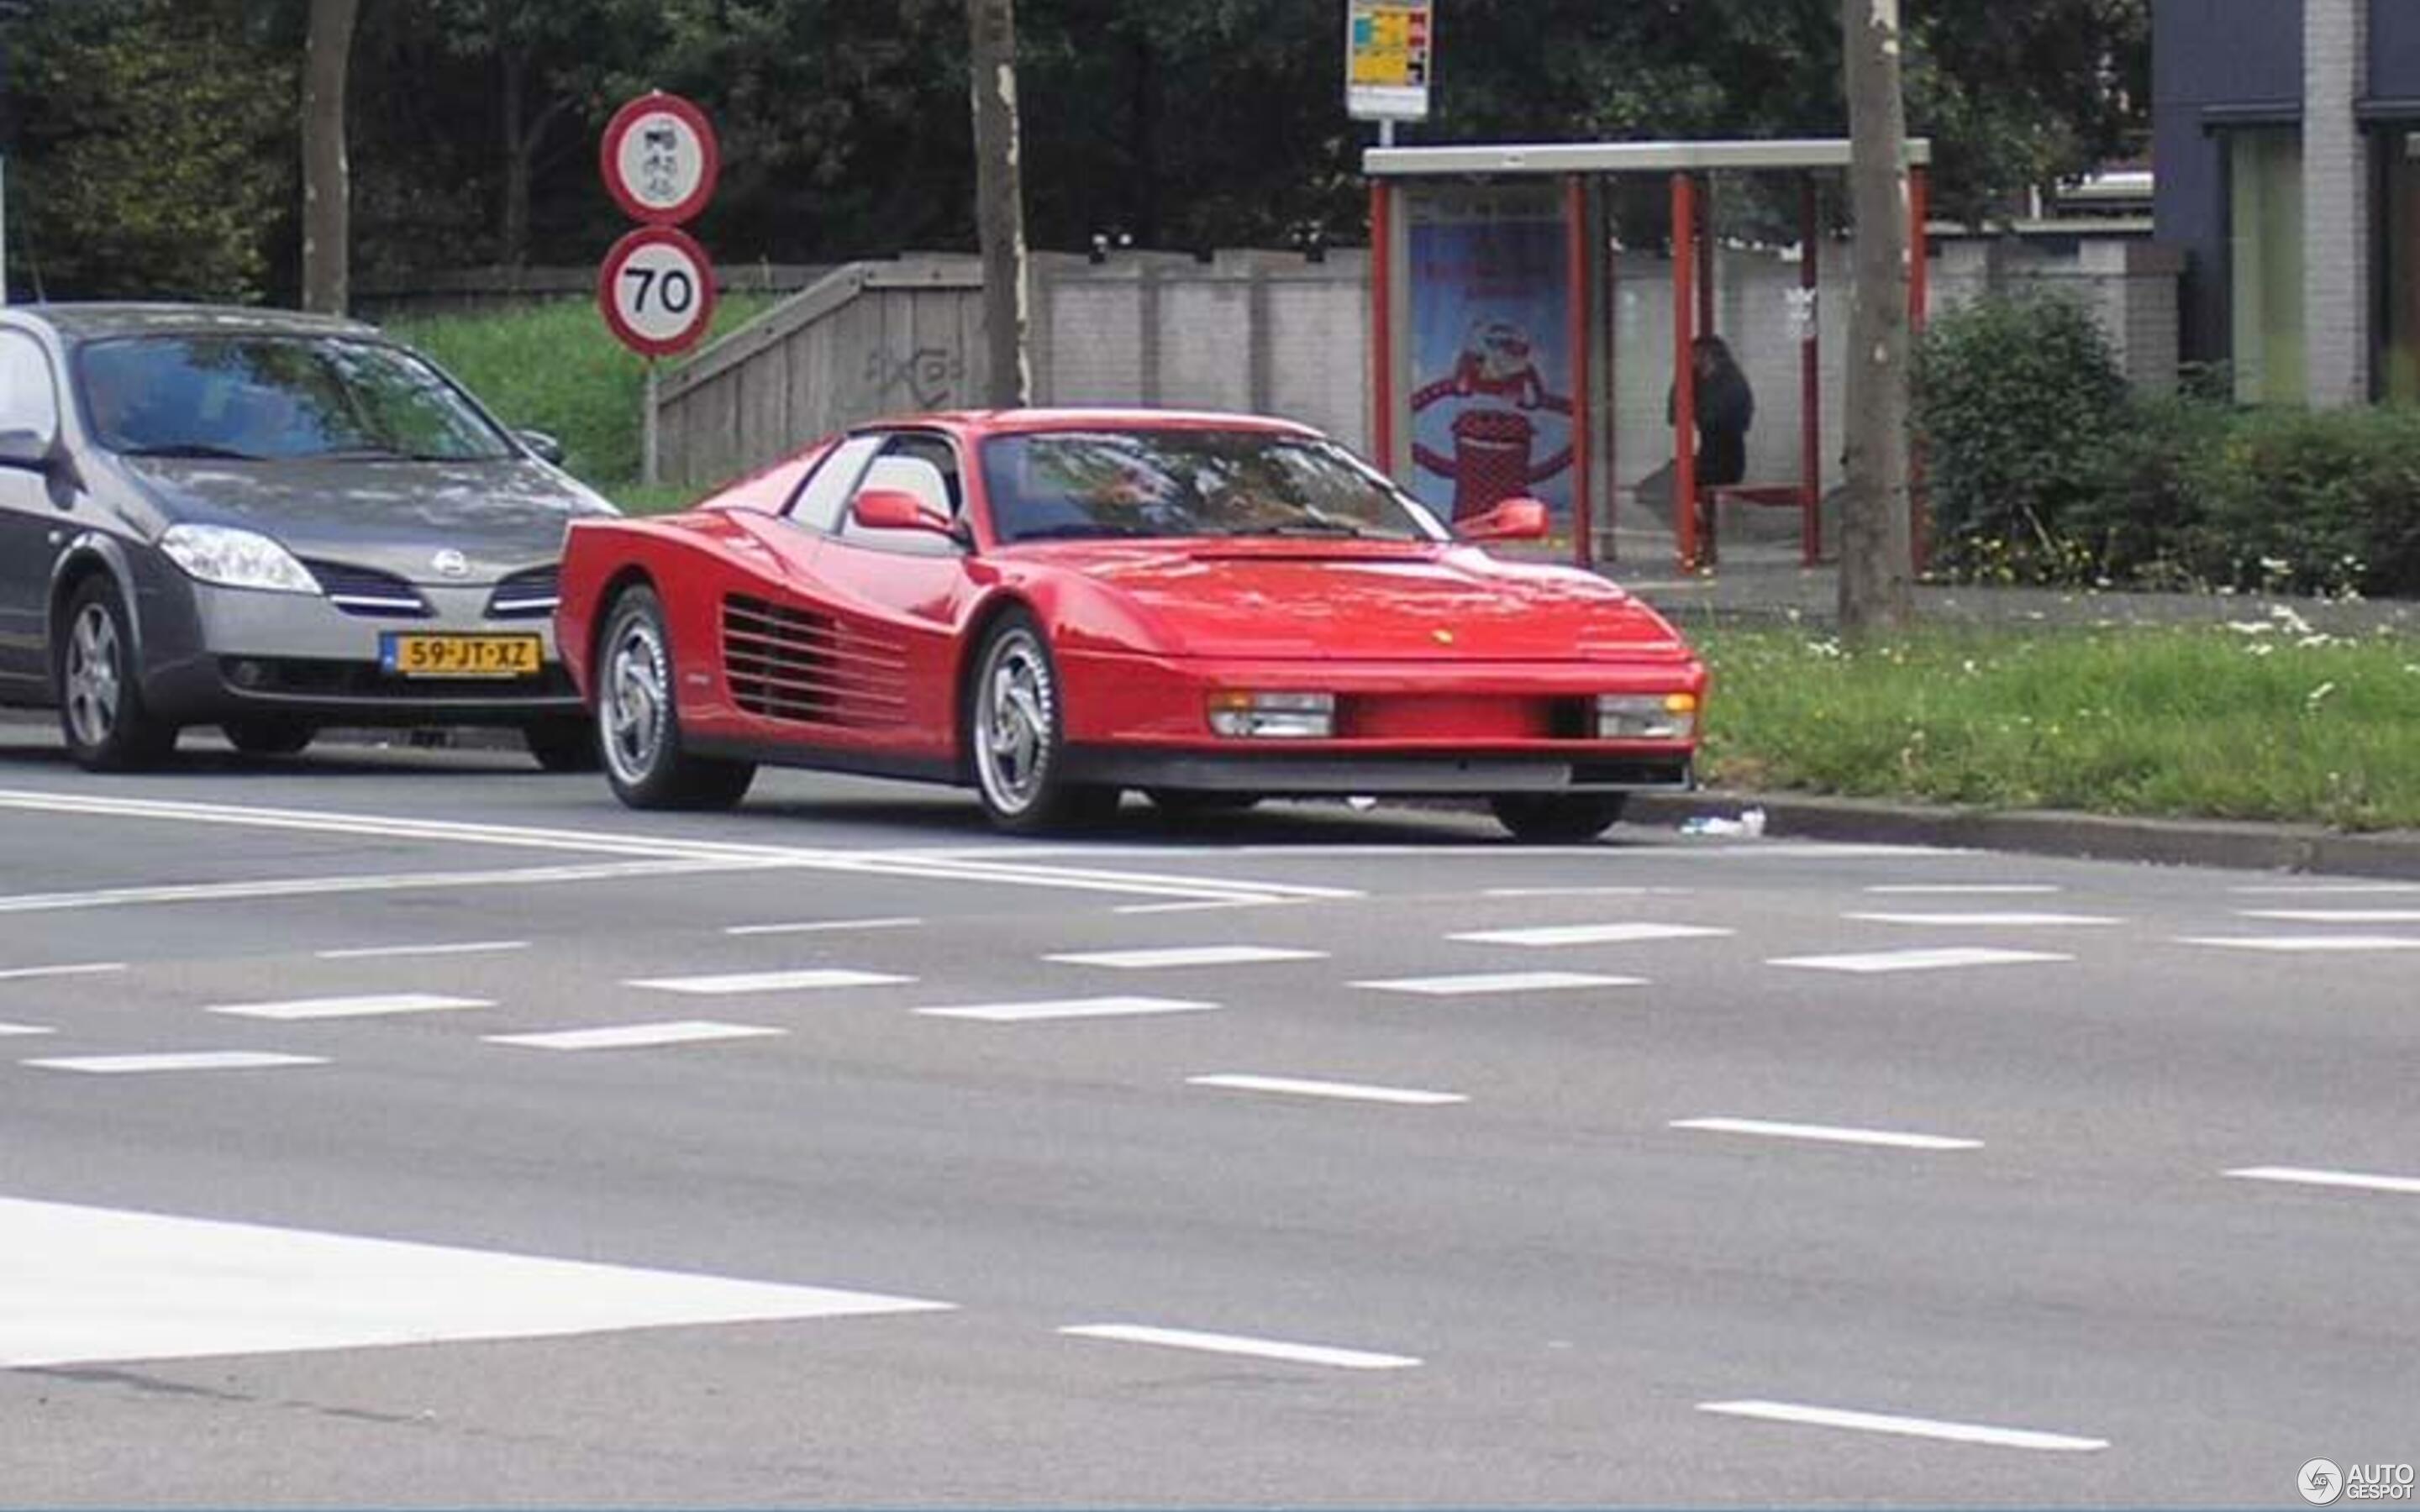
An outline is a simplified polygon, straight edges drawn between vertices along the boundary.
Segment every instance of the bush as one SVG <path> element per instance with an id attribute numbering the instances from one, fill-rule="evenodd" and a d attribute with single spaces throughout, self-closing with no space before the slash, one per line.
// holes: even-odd
<path id="1" fill-rule="evenodd" d="M 2208 582 L 2282 593 L 2420 595 L 2420 413 L 2399 409 L 2359 409 L 2331 411 L 2252 410 L 2233 416 L 2218 445 L 2198 447 L 2183 457 L 2182 471 L 2195 497 L 2194 517 L 2177 532 L 2181 554 Z"/>
<path id="2" fill-rule="evenodd" d="M 2129 393 L 2111 344 L 2092 316 L 2072 299 L 2040 293 L 2010 297 L 1990 296 L 1935 318 L 1920 344 L 1915 395 L 1915 424 L 1924 446 L 1938 569 L 1950 576 L 2007 581 L 2086 581 L 2102 570 L 2088 543 L 2075 539 L 2076 515 L 2113 493 L 2113 440 L 2126 429 Z"/>

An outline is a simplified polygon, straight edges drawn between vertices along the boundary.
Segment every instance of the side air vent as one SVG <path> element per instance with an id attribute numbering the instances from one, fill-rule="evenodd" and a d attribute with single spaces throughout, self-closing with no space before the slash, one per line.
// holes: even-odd
<path id="1" fill-rule="evenodd" d="M 736 594 L 723 600 L 722 629 L 725 671 L 734 701 L 742 711 L 764 717 L 832 725 L 869 727 L 899 723 L 905 717 L 905 655 L 901 645 L 852 632 L 826 616 Z"/>
<path id="2" fill-rule="evenodd" d="M 501 580 L 491 594 L 485 609 L 488 619 L 541 619 L 552 615 L 559 599 L 559 568 L 554 564 L 510 574 Z"/>
<path id="3" fill-rule="evenodd" d="M 403 618 L 427 618 L 435 612 L 412 584 L 397 576 L 361 566 L 307 560 L 303 564 L 318 583 L 329 601 L 346 613 L 368 617 Z"/>

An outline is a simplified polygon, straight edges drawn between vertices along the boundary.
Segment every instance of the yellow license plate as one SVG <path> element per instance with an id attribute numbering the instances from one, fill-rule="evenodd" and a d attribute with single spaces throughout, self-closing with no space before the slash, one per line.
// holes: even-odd
<path id="1" fill-rule="evenodd" d="M 444 678 L 534 678 L 543 671 L 542 640 L 538 635 L 460 635 L 389 633 L 381 636 L 380 661 L 385 671 L 406 677 Z"/>

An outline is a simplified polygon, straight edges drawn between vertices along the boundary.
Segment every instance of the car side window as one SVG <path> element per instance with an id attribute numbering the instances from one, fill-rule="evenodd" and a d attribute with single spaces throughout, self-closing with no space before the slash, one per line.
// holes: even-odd
<path id="1" fill-rule="evenodd" d="M 886 438 L 876 435 L 851 437 L 838 444 L 809 475 L 785 512 L 788 518 L 804 527 L 829 533 L 838 530 L 844 505 L 852 496 L 856 485 L 868 461 L 880 450 Z"/>
<path id="2" fill-rule="evenodd" d="M 46 438 L 55 436 L 59 421 L 59 407 L 48 359 L 37 342 L 17 332 L 0 332 L 0 429 L 29 431 Z"/>
<path id="3" fill-rule="evenodd" d="M 893 438 L 866 471 L 855 493 L 877 488 L 910 492 L 931 512 L 954 520 L 961 513 L 962 493 L 954 449 L 945 439 L 928 435 L 904 435 Z M 844 517 L 840 533 L 853 544 L 914 554 L 948 555 L 959 549 L 957 541 L 930 531 L 870 529 L 850 515 Z"/>

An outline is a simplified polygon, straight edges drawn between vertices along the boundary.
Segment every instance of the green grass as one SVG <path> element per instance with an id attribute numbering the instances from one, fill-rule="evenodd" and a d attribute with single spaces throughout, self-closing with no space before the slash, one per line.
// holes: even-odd
<path id="1" fill-rule="evenodd" d="M 1693 638 L 1714 671 L 1705 755 L 1707 776 L 1725 786 L 1916 799 L 1997 808 L 2057 808 L 2107 813 L 2313 822 L 2356 830 L 2420 825 L 2420 640 L 2383 635 L 2353 640 L 2315 634 L 2283 609 L 2232 626 L 2081 630 L 1942 628 L 1857 653 L 1806 630 L 1711 629 Z"/>
<path id="2" fill-rule="evenodd" d="M 511 426 L 542 429 L 564 441 L 568 471 L 636 512 L 654 512 L 688 501 L 690 490 L 639 488 L 644 360 L 615 342 L 592 302 L 566 300 L 498 313 L 396 320 L 388 324 L 390 332 L 428 354 L 472 390 Z M 773 301 L 763 296 L 731 296 L 719 301 L 709 340 L 751 319 Z"/>

